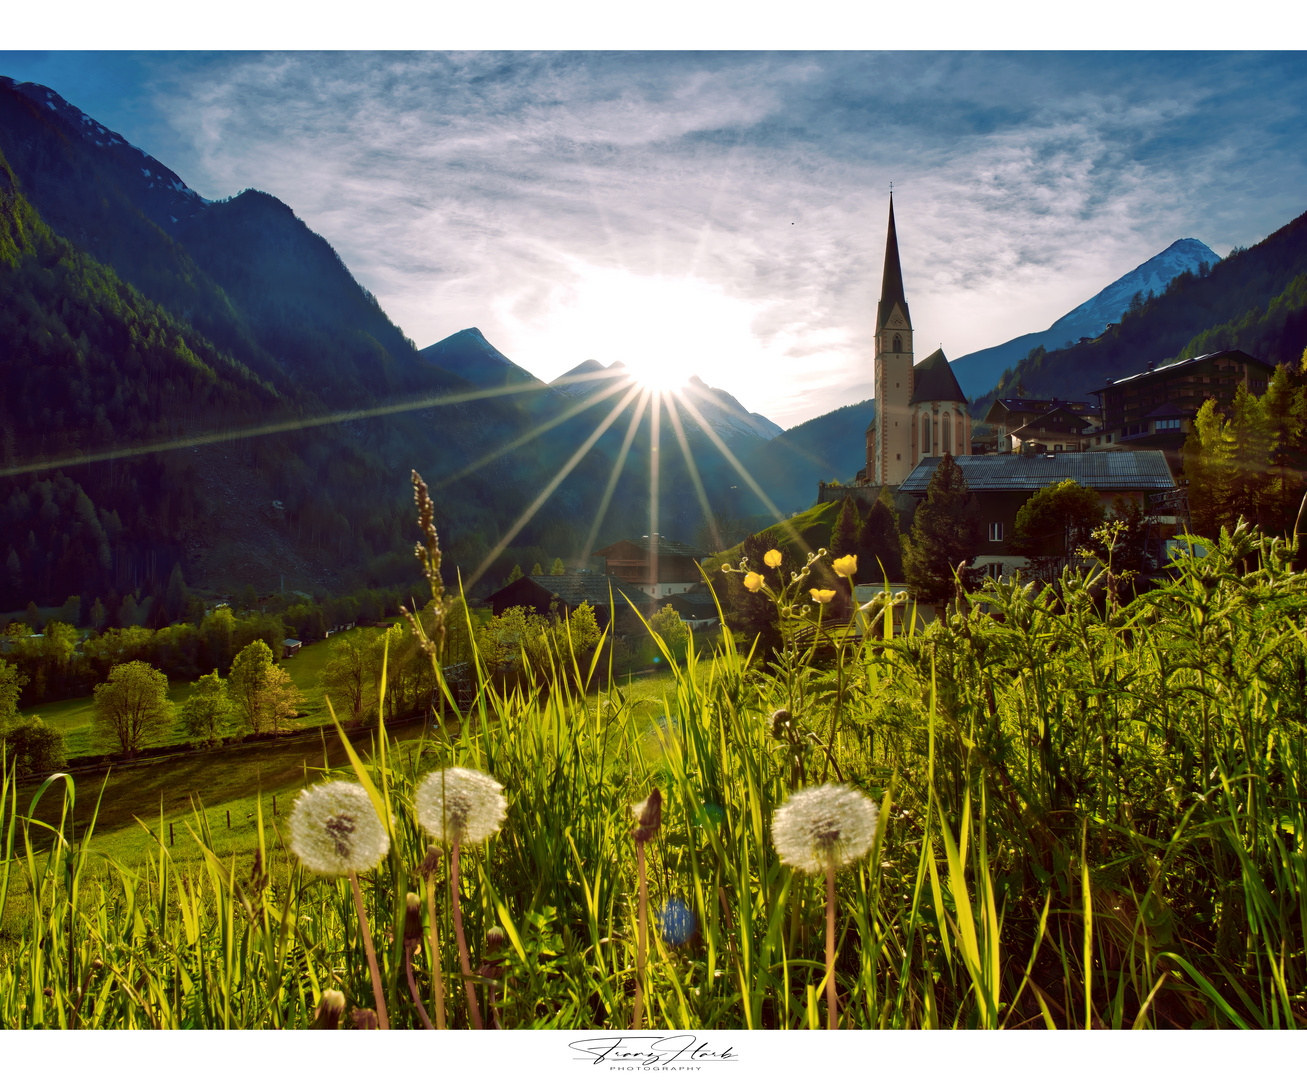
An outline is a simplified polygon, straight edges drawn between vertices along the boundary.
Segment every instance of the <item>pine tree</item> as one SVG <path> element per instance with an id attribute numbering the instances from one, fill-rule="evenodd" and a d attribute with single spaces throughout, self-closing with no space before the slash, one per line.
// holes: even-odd
<path id="1" fill-rule="evenodd" d="M 856 504 L 850 496 L 846 495 L 842 502 L 837 520 L 831 535 L 829 549 L 834 558 L 856 553 L 860 531 L 860 522 Z"/>
<path id="2" fill-rule="evenodd" d="M 903 553 L 898 512 L 888 487 L 882 487 L 880 495 L 868 512 L 859 536 L 859 565 L 866 580 L 873 583 L 888 581 L 894 582 L 903 580 Z"/>
<path id="3" fill-rule="evenodd" d="M 531 576 L 538 576 L 543 574 L 543 570 L 541 564 L 537 561 L 533 566 L 531 572 Z"/>
<path id="4" fill-rule="evenodd" d="M 515 564 L 505 580 L 505 585 L 511 584 L 524 576 L 520 564 Z"/>
<path id="5" fill-rule="evenodd" d="M 555 559 L 551 567 L 550 572 L 550 576 L 562 576 L 566 574 L 566 569 L 561 557 Z"/>
<path id="6" fill-rule="evenodd" d="M 960 565 L 969 565 L 975 557 L 981 538 L 981 521 L 978 506 L 968 490 L 964 475 L 951 454 L 945 453 L 929 482 L 925 500 L 917 509 L 903 559 L 905 580 L 919 601 L 937 604 L 947 603 L 956 593 L 956 574 Z M 962 574 L 963 588 L 971 589 L 977 584 L 977 575 L 964 567 Z"/>

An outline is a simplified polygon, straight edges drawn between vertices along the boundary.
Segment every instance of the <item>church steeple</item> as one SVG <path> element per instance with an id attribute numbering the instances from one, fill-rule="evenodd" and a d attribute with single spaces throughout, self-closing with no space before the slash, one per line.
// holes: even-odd
<path id="1" fill-rule="evenodd" d="M 891 192 L 890 201 L 888 231 L 886 245 L 881 297 L 878 307 L 876 327 L 878 335 L 884 328 L 893 311 L 895 304 L 899 305 L 908 329 L 912 329 L 906 300 L 904 296 Z"/>

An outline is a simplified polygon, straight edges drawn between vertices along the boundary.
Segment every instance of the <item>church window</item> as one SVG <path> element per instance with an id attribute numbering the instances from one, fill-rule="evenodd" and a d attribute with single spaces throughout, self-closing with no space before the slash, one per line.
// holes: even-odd
<path id="1" fill-rule="evenodd" d="M 941 448 L 943 453 L 952 453 L 952 425 L 951 414 L 947 413 L 943 414 L 942 429 L 942 441 Z"/>
<path id="2" fill-rule="evenodd" d="M 922 457 L 931 456 L 931 435 L 930 416 L 922 417 L 921 448 Z"/>
<path id="3" fill-rule="evenodd" d="M 902 340 L 901 335 L 895 334 L 893 338 L 893 352 L 898 353 L 902 352 Z"/>

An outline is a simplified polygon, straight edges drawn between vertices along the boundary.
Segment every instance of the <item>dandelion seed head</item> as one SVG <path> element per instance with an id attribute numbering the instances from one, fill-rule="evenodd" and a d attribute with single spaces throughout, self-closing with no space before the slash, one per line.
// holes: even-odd
<path id="1" fill-rule="evenodd" d="M 828 784 L 796 791 L 785 804 L 776 810 L 772 823 L 773 844 L 783 863 L 810 873 L 823 873 L 832 859 L 836 866 L 845 865 L 869 852 L 875 837 L 878 818 L 878 805 L 865 795 L 845 785 Z"/>
<path id="2" fill-rule="evenodd" d="M 289 826 L 291 849 L 305 867 L 318 875 L 340 877 L 372 869 L 389 852 L 390 838 L 366 791 L 361 785 L 342 781 L 332 781 L 301 791 L 292 809 Z"/>
<path id="3" fill-rule="evenodd" d="M 502 793 L 504 788 L 492 777 L 476 770 L 457 767 L 451 767 L 428 774 L 417 787 L 414 796 L 414 806 L 419 823 L 434 837 L 449 845 L 481 843 L 499 830 L 507 811 L 507 802 Z"/>

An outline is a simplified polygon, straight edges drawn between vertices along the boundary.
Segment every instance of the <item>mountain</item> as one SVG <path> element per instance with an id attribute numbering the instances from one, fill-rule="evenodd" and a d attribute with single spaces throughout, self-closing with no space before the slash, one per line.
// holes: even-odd
<path id="1" fill-rule="evenodd" d="M 951 362 L 951 367 L 964 393 L 972 399 L 990 391 L 1006 369 L 1014 366 L 1036 348 L 1055 349 L 1078 342 L 1082 337 L 1095 338 L 1128 311 L 1136 294 L 1143 298 L 1163 292 L 1169 283 L 1185 271 L 1201 273 L 1204 265 L 1211 268 L 1220 258 L 1199 240 L 1179 239 L 1165 250 L 1116 280 L 1090 299 L 1060 318 L 1044 331 L 1025 334 L 998 345 L 967 354 Z"/>
<path id="2" fill-rule="evenodd" d="M 515 364 L 489 342 L 478 328 L 472 327 L 457 332 L 421 350 L 420 355 L 434 365 L 459 376 L 475 386 L 489 388 L 517 385 L 544 388 L 545 384 L 529 372 Z"/>
<path id="3" fill-rule="evenodd" d="M 1129 308 L 1120 320 L 1093 339 L 1048 352 L 1038 348 L 1001 379 L 1000 385 L 973 402 L 972 415 L 983 416 L 995 396 L 1013 396 L 1019 383 L 1027 397 L 1081 398 L 1113 379 L 1131 375 L 1174 358 L 1216 348 L 1239 347 L 1267 363 L 1297 363 L 1307 345 L 1307 322 L 1303 310 L 1307 295 L 1307 214 L 1303 214 L 1249 249 L 1237 249 L 1205 272 L 1186 270 L 1173 278 L 1162 293 Z"/>
<path id="4" fill-rule="evenodd" d="M 742 463 L 762 485 L 778 508 L 784 512 L 801 510 L 811 505 L 816 495 L 818 481 L 850 481 L 865 464 L 865 432 L 876 412 L 875 399 L 868 399 L 829 412 L 786 430 L 765 444 L 757 447 L 741 457 Z M 750 513 L 760 513 L 762 506 L 749 503 Z"/>
<path id="5" fill-rule="evenodd" d="M 682 392 L 691 404 L 683 409 L 692 424 L 698 424 L 692 413 L 697 411 L 705 423 L 728 445 L 740 442 L 749 443 L 755 440 L 768 440 L 780 435 L 783 429 L 761 414 L 748 412 L 728 391 L 708 386 L 698 375 L 691 377 Z M 610 388 L 613 380 L 624 380 L 629 376 L 621 360 L 605 366 L 591 358 L 569 370 L 549 384 L 554 389 L 572 399 L 586 398 Z"/>

